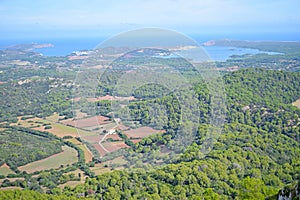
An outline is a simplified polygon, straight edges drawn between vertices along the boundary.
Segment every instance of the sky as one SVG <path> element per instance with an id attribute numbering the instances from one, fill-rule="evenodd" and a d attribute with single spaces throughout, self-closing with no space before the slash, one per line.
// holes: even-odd
<path id="1" fill-rule="evenodd" d="M 189 34 L 209 33 L 213 34 L 221 33 L 252 33 L 256 32 L 273 33 L 300 33 L 300 0 L 87 0 L 0 0 L 0 35 L 1 39 L 10 38 L 43 37 L 67 37 L 90 36 L 104 36 L 134 29 L 148 27 L 166 28 Z"/>

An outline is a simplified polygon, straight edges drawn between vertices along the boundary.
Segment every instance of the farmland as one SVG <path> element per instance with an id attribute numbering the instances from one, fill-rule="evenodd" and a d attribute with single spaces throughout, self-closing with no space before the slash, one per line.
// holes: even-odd
<path id="1" fill-rule="evenodd" d="M 11 125 L 16 125 L 40 131 L 47 131 L 61 138 L 71 136 L 73 139 L 66 139 L 74 144 L 75 144 L 81 149 L 83 150 L 85 158 L 85 162 L 90 162 L 94 156 L 88 148 L 81 142 L 75 139 L 75 137 L 79 137 L 93 145 L 102 157 L 109 153 L 113 152 L 121 148 L 127 148 L 129 147 L 116 133 L 112 134 L 104 134 L 103 131 L 107 131 L 111 130 L 115 128 L 122 129 L 126 129 L 125 134 L 135 143 L 139 142 L 143 138 L 154 134 L 164 132 L 148 127 L 142 127 L 135 129 L 131 129 L 121 124 L 117 125 L 117 124 L 109 120 L 109 118 L 103 116 L 87 117 L 80 119 L 73 119 L 61 120 L 58 114 L 56 113 L 44 119 L 33 117 L 18 117 L 18 121 Z M 83 114 L 79 112 L 80 116 L 84 116 Z M 46 128 L 47 126 L 52 128 Z"/>
<path id="2" fill-rule="evenodd" d="M 38 160 L 45 158 L 57 153 L 61 152 L 61 142 L 47 135 L 42 135 L 33 131 L 20 129 L 12 127 L 9 127 L 4 130 L 0 132 L 1 149 L 0 157 L 0 161 L 9 165 L 11 169 L 15 169 L 15 172 L 17 166 L 20 166 Z"/>
<path id="3" fill-rule="evenodd" d="M 144 138 L 153 134 L 163 133 L 165 131 L 157 130 L 156 130 L 150 127 L 141 127 L 139 128 L 133 129 L 123 132 L 128 136 L 126 137 L 138 139 Z"/>
<path id="4" fill-rule="evenodd" d="M 47 131 L 61 138 L 70 136 L 73 138 L 67 140 L 78 146 L 84 153 L 86 163 L 91 162 L 94 155 L 91 152 L 83 143 L 75 139 L 75 137 L 79 137 L 93 145 L 102 157 L 121 148 L 126 148 L 130 147 L 115 133 L 111 134 L 105 134 L 102 132 L 112 130 L 115 128 L 128 130 L 124 132 L 127 136 L 134 143 L 138 143 L 141 139 L 154 134 L 163 133 L 163 131 L 154 129 L 149 127 L 142 127 L 134 129 L 127 127 L 122 124 L 117 125 L 116 123 L 109 120 L 109 118 L 102 116 L 86 117 L 79 119 L 73 119 L 61 120 L 61 117 L 56 113 L 44 119 L 35 117 L 18 117 L 18 121 L 11 125 L 16 125 L 40 131 Z M 82 116 L 86 116 L 82 113 L 78 112 Z M 47 126 L 52 128 L 46 128 Z"/>
<path id="5" fill-rule="evenodd" d="M 47 120 L 39 118 L 33 118 L 22 120 L 22 117 L 17 118 L 19 119 L 17 123 L 11 125 L 18 125 L 24 127 L 31 128 L 35 130 L 43 131 L 47 131 L 57 136 L 63 138 L 61 137 L 68 136 L 77 137 L 80 135 L 91 135 L 92 133 L 79 129 L 65 125 L 61 123 L 51 121 L 54 117 Z M 48 129 L 45 129 L 46 126 L 50 126 L 52 128 Z"/>
<path id="6" fill-rule="evenodd" d="M 20 172 L 21 171 L 25 171 L 28 173 L 32 173 L 36 171 L 39 171 L 52 169 L 56 169 L 60 167 L 62 166 L 60 165 L 69 165 L 74 163 L 77 162 L 77 152 L 73 148 L 66 146 L 62 146 L 63 152 L 56 154 L 44 159 L 38 161 L 32 162 L 26 165 L 19 167 Z"/>
<path id="7" fill-rule="evenodd" d="M 92 156 L 91 152 L 87 149 L 87 147 L 73 137 L 91 135 L 95 134 L 84 130 L 69 126 L 56 122 L 57 118 L 58 120 L 58 116 L 56 113 L 45 120 L 40 118 L 34 118 L 26 119 L 22 120 L 22 116 L 18 118 L 18 122 L 11 125 L 18 125 L 24 127 L 30 128 L 36 130 L 43 131 L 47 131 L 61 138 L 65 137 L 66 136 L 70 136 L 74 138 L 70 140 L 70 141 L 75 144 L 80 148 L 83 150 L 85 156 L 86 162 L 90 162 L 92 160 Z M 51 128 L 49 129 L 45 129 L 46 126 L 51 126 Z"/>
<path id="8" fill-rule="evenodd" d="M 75 120 L 70 120 L 62 121 L 62 123 L 68 125 L 73 126 L 79 128 L 93 127 L 96 126 L 105 124 L 110 123 L 109 118 L 102 116 L 97 116 L 93 117 L 86 118 Z"/>

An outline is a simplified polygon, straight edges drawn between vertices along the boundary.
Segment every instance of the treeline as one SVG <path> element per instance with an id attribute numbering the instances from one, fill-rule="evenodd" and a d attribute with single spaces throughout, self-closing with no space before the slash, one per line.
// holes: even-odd
<path id="1" fill-rule="evenodd" d="M 29 190 L 7 190 L 3 191 L 3 189 L 0 193 L 0 199 L 10 199 L 10 200 L 14 199 L 18 199 L 35 200 L 74 200 L 79 199 L 76 197 L 72 197 L 64 195 L 56 195 L 42 194 L 38 192 Z M 88 198 L 84 198 L 87 200 L 88 200 Z"/>

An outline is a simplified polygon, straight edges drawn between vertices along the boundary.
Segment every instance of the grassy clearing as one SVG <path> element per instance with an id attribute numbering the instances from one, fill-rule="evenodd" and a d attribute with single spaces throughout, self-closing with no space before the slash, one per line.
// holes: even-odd
<path id="1" fill-rule="evenodd" d="M 85 158 L 85 162 L 87 163 L 91 161 L 92 161 L 93 155 L 92 154 L 87 148 L 84 144 L 79 145 L 77 146 L 84 151 Z"/>
<path id="2" fill-rule="evenodd" d="M 4 175 L 7 176 L 9 174 L 15 174 L 15 172 L 11 170 L 7 164 L 6 163 L 4 164 L 0 167 L 0 175 Z"/>
<path id="3" fill-rule="evenodd" d="M 59 137 L 61 137 L 69 135 L 75 137 L 89 135 L 93 135 L 94 133 L 86 131 L 72 127 L 57 123 L 53 123 L 52 125 L 52 129 L 50 129 L 46 130 L 54 134 Z"/>
<path id="4" fill-rule="evenodd" d="M 64 151 L 62 153 L 56 154 L 45 159 L 44 159 L 30 163 L 24 166 L 19 167 L 20 172 L 21 171 L 25 171 L 28 173 L 32 173 L 36 171 L 38 171 L 50 169 L 54 169 L 58 168 L 62 165 L 72 164 L 76 162 L 77 162 L 78 158 L 77 157 L 77 151 L 74 149 L 67 146 L 64 146 L 62 147 Z"/>
<path id="5" fill-rule="evenodd" d="M 87 117 L 87 114 L 80 111 L 81 110 L 76 110 L 76 119 L 79 119 Z"/>
<path id="6" fill-rule="evenodd" d="M 65 186 L 72 187 L 72 188 L 80 184 L 82 184 L 86 182 L 83 180 L 79 181 L 69 181 L 65 183 L 58 186 L 59 188 L 63 189 Z"/>
<path id="7" fill-rule="evenodd" d="M 5 179 L 9 180 L 10 182 L 14 182 L 18 180 L 20 181 L 24 181 L 25 179 L 26 178 L 19 177 L 17 178 L 10 178 L 0 179 L 0 184 L 2 184 Z M 1 190 L 1 186 L 0 188 Z"/>
<path id="8" fill-rule="evenodd" d="M 90 168 L 92 172 L 93 172 L 97 175 L 98 175 L 110 172 L 112 171 L 110 167 L 104 167 L 104 164 L 102 163 L 98 164 L 94 165 L 96 166 Z"/>
<path id="9" fill-rule="evenodd" d="M 93 167 L 89 168 L 97 175 L 98 175 L 106 173 L 113 171 L 114 170 L 120 170 L 124 168 L 121 166 L 127 163 L 122 157 L 118 157 L 114 159 L 109 161 L 97 164 Z M 114 168 L 112 171 L 112 167 L 114 167 Z"/>
<path id="10" fill-rule="evenodd" d="M 75 174 L 76 177 L 78 177 L 78 174 L 82 174 L 81 175 L 80 181 L 70 181 L 60 185 L 58 187 L 63 189 L 66 186 L 74 187 L 79 184 L 83 184 L 85 181 L 86 176 L 85 176 L 83 171 L 79 169 L 77 169 L 77 170 L 66 173 L 67 174 Z"/>
<path id="11" fill-rule="evenodd" d="M 92 161 L 93 156 L 91 152 L 90 152 L 86 146 L 76 139 L 74 138 L 70 139 L 67 139 L 67 141 L 69 141 L 73 143 L 74 144 L 75 144 L 84 151 L 85 158 L 85 162 L 87 163 L 91 161 Z"/>
<path id="12" fill-rule="evenodd" d="M 67 139 L 65 140 L 73 143 L 73 144 L 78 145 L 83 144 L 75 138 L 70 138 L 72 139 Z"/>
<path id="13" fill-rule="evenodd" d="M 58 122 L 58 121 L 60 117 L 58 113 L 54 113 L 54 114 L 48 117 L 46 117 L 46 120 L 49 121 L 54 122 Z"/>
<path id="14" fill-rule="evenodd" d="M 298 99 L 298 100 L 292 103 L 292 105 L 296 106 L 296 107 L 300 108 L 300 99 Z"/>
<path id="15" fill-rule="evenodd" d="M 16 189 L 21 190 L 24 188 L 16 187 L 1 187 L 0 190 L 15 190 Z"/>

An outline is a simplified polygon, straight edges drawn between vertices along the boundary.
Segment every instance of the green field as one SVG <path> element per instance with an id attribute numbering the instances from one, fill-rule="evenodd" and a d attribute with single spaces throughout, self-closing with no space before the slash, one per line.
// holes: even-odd
<path id="1" fill-rule="evenodd" d="M 15 171 L 17 167 L 42 159 L 61 152 L 61 147 L 62 145 L 60 141 L 54 138 L 50 135 L 36 131 L 28 129 L 13 127 L 9 127 L 4 130 L 0 131 L 0 159 L 1 163 L 6 163 L 12 169 Z"/>
<path id="2" fill-rule="evenodd" d="M 67 146 L 63 146 L 63 152 L 49 157 L 45 159 L 33 162 L 28 164 L 24 166 L 19 167 L 19 170 L 22 171 L 26 171 L 27 173 L 31 173 L 35 171 L 47 170 L 53 168 L 58 168 L 62 165 L 72 164 L 76 162 L 77 162 L 77 152 L 76 150 L 72 148 Z"/>
<path id="3" fill-rule="evenodd" d="M 91 135 L 95 134 L 93 133 L 79 129 L 72 127 L 59 123 L 53 122 L 51 116 L 49 120 L 45 119 L 37 118 L 36 117 L 31 119 L 25 120 L 21 120 L 21 118 L 18 122 L 18 124 L 11 124 L 14 125 L 18 125 L 24 127 L 30 128 L 41 131 L 47 131 L 59 137 L 68 136 L 77 137 L 80 135 Z M 48 124 L 53 128 L 45 130 L 45 126 L 42 125 L 44 124 Z"/>

